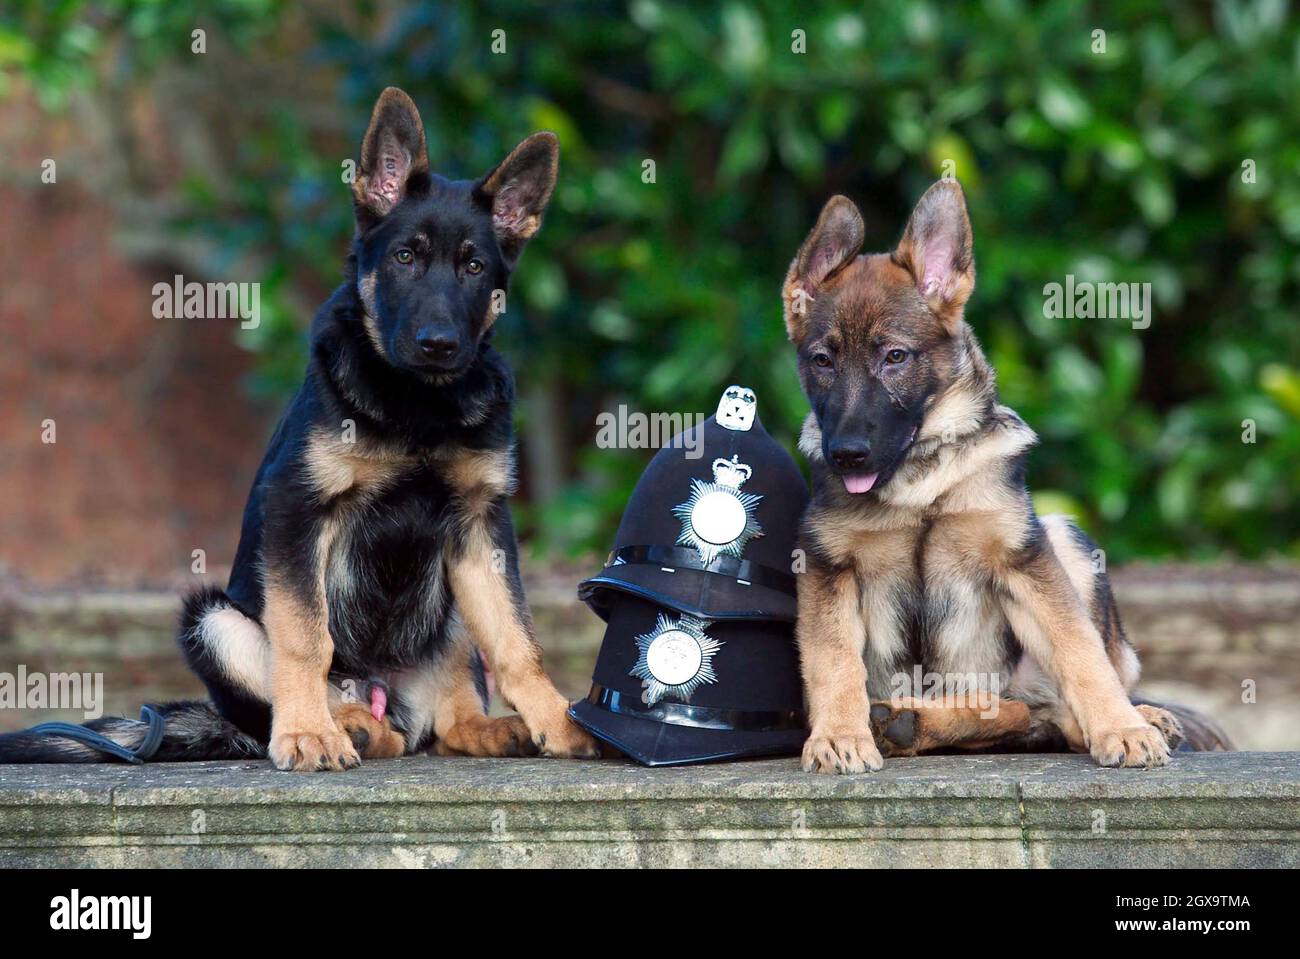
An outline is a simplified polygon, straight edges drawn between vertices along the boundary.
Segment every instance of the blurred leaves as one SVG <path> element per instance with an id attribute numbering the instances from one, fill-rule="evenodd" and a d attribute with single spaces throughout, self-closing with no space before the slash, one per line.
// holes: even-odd
<path id="1" fill-rule="evenodd" d="M 223 177 L 187 169 L 175 189 L 187 215 L 159 227 L 215 240 L 233 256 L 255 251 L 263 258 L 272 321 L 249 342 L 262 358 L 260 389 L 284 392 L 301 369 L 303 316 L 291 304 L 318 301 L 337 277 L 351 222 L 338 164 L 354 152 L 375 94 L 388 83 L 406 87 L 423 110 L 435 170 L 477 176 L 534 128 L 556 129 L 562 140 L 561 182 L 545 227 L 523 259 L 499 341 L 523 383 L 549 390 L 562 422 L 521 421 L 525 454 L 560 456 L 564 487 L 537 502 L 526 480 L 522 525 L 541 549 L 603 551 L 648 452 L 597 450 L 592 442 L 598 410 L 712 411 L 719 390 L 733 380 L 756 388 L 767 427 L 791 446 L 805 411 L 781 321 L 778 289 L 789 261 L 828 195 L 845 192 L 862 206 L 871 250 L 892 245 L 914 200 L 949 162 L 969 194 L 979 281 L 967 314 L 999 371 L 1003 395 L 1043 437 L 1029 469 L 1040 507 L 1072 511 L 1117 561 L 1141 555 L 1300 552 L 1300 29 L 1284 0 L 1225 0 L 1202 4 L 1130 0 L 1105 4 L 1103 15 L 1071 0 L 853 4 L 731 0 L 715 8 L 674 0 L 533 3 L 308 5 L 291 15 L 268 2 L 61 2 L 9 7 L 0 26 L 0 83 L 25 77 L 48 107 L 124 71 L 154 99 L 169 93 L 148 79 L 161 62 L 203 79 L 204 61 L 187 53 L 195 23 L 258 69 L 261 85 L 239 128 L 213 126 L 240 145 Z M 1152 284 L 1154 319 L 1144 331 L 1124 320 L 1046 317 L 1043 286 L 1077 280 Z M 333 129 L 321 125 L 322 104 L 290 101 L 276 83 L 305 70 L 332 82 Z M 490 52 L 494 29 L 507 31 L 507 53 Z"/>

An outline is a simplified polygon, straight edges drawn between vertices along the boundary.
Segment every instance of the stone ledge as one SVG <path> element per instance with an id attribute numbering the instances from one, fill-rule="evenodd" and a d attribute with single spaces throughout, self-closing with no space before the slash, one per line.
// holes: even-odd
<path id="1" fill-rule="evenodd" d="M 654 771 L 617 761 L 476 760 L 417 757 L 367 764 L 356 772 L 308 777 L 279 773 L 260 763 L 162 764 L 141 769 L 121 766 L 0 766 L 0 866 L 275 866 L 949 866 L 1300 866 L 1300 753 L 1183 754 L 1166 770 L 1102 770 L 1082 756 L 927 757 L 892 761 L 877 775 L 841 778 L 804 775 L 791 759 Z"/>

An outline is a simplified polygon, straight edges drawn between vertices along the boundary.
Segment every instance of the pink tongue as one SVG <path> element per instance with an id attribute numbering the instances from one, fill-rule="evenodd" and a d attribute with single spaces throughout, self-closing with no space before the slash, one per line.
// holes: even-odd
<path id="1" fill-rule="evenodd" d="M 858 494 L 865 493 L 871 490 L 878 476 L 878 472 L 868 474 L 847 474 L 842 477 L 848 492 L 852 494 Z"/>
<path id="2" fill-rule="evenodd" d="M 374 719 L 378 722 L 382 722 L 386 713 L 387 703 L 387 694 L 385 690 L 382 686 L 372 684 L 370 691 L 371 703 L 371 713 Z"/>

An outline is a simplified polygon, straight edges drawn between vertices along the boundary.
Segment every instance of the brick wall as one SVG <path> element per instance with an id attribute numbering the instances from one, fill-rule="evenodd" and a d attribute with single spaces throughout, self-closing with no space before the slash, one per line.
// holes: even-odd
<path id="1" fill-rule="evenodd" d="M 234 343 L 232 320 L 155 320 L 150 287 L 172 271 L 132 265 L 114 251 L 112 213 L 61 175 L 57 189 L 24 183 L 0 185 L 0 405 L 0 575 L 41 584 L 80 582 L 127 583 L 165 580 L 187 573 L 193 547 L 205 548 L 210 566 L 227 565 L 234 553 L 243 498 L 266 439 L 271 411 L 254 407 L 242 385 L 252 359 Z M 56 443 L 42 443 L 42 421 L 54 420 Z"/>

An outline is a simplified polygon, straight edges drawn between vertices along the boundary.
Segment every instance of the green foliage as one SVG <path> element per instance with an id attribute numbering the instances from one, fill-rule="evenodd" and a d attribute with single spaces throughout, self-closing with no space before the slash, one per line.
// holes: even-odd
<path id="1" fill-rule="evenodd" d="M 351 222 L 338 164 L 354 154 L 373 98 L 388 83 L 405 87 L 423 110 L 434 168 L 470 177 L 490 168 L 518 138 L 544 127 L 562 138 L 561 184 L 544 229 L 523 259 L 498 343 L 515 363 L 522 390 L 549 393 L 560 423 L 531 422 L 527 403 L 519 416 L 525 453 L 540 448 L 536 436 L 556 434 L 565 487 L 547 501 L 527 500 L 524 528 L 544 550 L 603 550 L 647 453 L 594 449 L 595 413 L 624 403 L 642 411 L 711 411 L 721 388 L 734 380 L 756 388 L 768 428 L 790 443 L 806 410 L 782 327 L 778 290 L 789 261 L 827 196 L 846 193 L 864 209 L 870 248 L 888 249 L 926 184 L 950 168 L 967 189 L 975 235 L 978 286 L 967 314 L 999 371 L 1004 397 L 1043 437 L 1029 474 L 1042 504 L 1070 508 L 1118 561 L 1138 556 L 1300 553 L 1300 258 L 1300 30 L 1282 0 L 1229 0 L 1211 5 L 1131 0 L 1092 7 L 1068 0 L 853 4 L 732 0 L 715 8 L 673 0 L 536 4 L 519 1 L 477 5 L 417 3 L 395 10 L 362 4 L 341 20 L 321 7 L 291 18 L 273 4 L 221 3 L 221 21 L 249 60 L 281 58 L 288 33 L 304 68 L 334 77 L 342 138 L 321 138 L 298 119 L 303 103 L 277 102 L 246 129 L 231 183 L 188 182 L 189 227 L 269 258 L 267 286 L 315 298 L 335 280 Z M 63 3 L 34 31 L 32 17 L 0 29 L 0 64 L 24 70 L 53 103 L 120 31 L 149 49 L 201 17 L 189 4 Z M 1151 327 L 1135 331 L 1127 319 L 1049 319 L 1042 289 L 1072 274 L 1081 280 L 1151 283 L 1155 304 Z M 283 391 L 301 368 L 303 318 L 284 305 L 252 344 L 265 357 L 263 387 Z M 491 52 L 495 29 L 505 30 L 506 53 Z M 794 30 L 805 31 L 806 53 L 793 52 Z M 644 161 L 654 161 L 654 183 L 643 182 Z"/>

